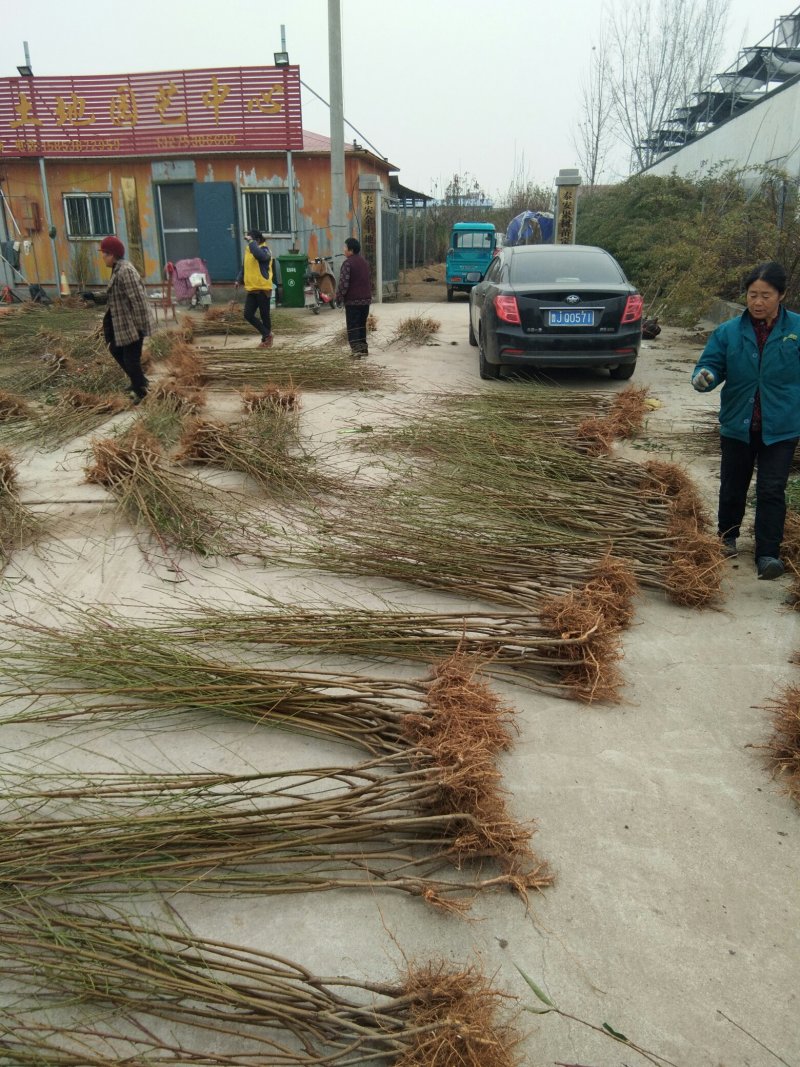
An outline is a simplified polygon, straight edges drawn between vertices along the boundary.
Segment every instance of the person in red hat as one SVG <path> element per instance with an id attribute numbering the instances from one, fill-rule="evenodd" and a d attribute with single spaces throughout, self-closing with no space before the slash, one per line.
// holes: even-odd
<path id="1" fill-rule="evenodd" d="M 110 284 L 104 297 L 89 293 L 82 294 L 108 306 L 103 322 L 104 335 L 111 354 L 128 377 L 134 404 L 140 403 L 147 394 L 148 383 L 141 366 L 143 340 L 153 332 L 153 319 L 145 288 L 138 271 L 125 257 L 125 246 L 116 236 L 107 236 L 101 241 L 100 250 L 104 263 L 112 271 Z"/>

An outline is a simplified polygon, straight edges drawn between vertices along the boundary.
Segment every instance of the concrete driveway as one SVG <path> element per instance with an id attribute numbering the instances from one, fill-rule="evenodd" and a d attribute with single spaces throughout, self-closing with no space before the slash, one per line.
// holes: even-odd
<path id="1" fill-rule="evenodd" d="M 768 734 L 767 702 L 779 689 L 799 680 L 790 658 L 800 647 L 799 617 L 784 605 L 787 581 L 757 582 L 746 535 L 742 553 L 729 567 L 722 609 L 700 611 L 676 607 L 653 593 L 641 593 L 633 626 L 624 636 L 626 689 L 619 707 L 587 707 L 498 682 L 497 688 L 516 709 L 520 736 L 502 764 L 515 815 L 538 821 L 537 849 L 558 872 L 555 886 L 532 899 L 529 913 L 512 894 L 484 894 L 467 921 L 426 910 L 419 902 L 386 894 L 340 892 L 280 899 L 176 897 L 170 902 L 197 934 L 257 946 L 304 963 L 316 972 L 383 980 L 408 960 L 474 958 L 524 1005 L 538 1006 L 515 967 L 534 977 L 561 1009 L 600 1028 L 604 1022 L 678 1067 L 798 1067 L 800 971 L 800 813 L 766 773 L 757 747 Z M 133 615 L 195 602 L 250 602 L 255 591 L 291 600 L 340 597 L 370 605 L 397 593 L 397 587 L 325 575 L 190 560 L 180 577 L 147 565 L 128 531 L 92 501 L 103 493 L 82 484 L 83 440 L 55 453 L 29 455 L 20 471 L 25 496 L 59 523 L 52 543 L 16 556 L 0 587 L 2 612 L 48 619 L 62 597 L 85 605 L 108 602 Z M 379 325 L 368 356 L 396 374 L 397 389 L 344 395 L 307 393 L 302 414 L 308 435 L 347 447 L 347 430 L 395 416 L 418 392 L 514 388 L 508 383 L 480 383 L 475 349 L 468 347 L 466 302 L 373 306 Z M 87 730 L 30 750 L 43 730 L 5 725 L 0 745 L 6 761 L 57 758 L 85 767 L 220 768 L 320 765 L 342 755 L 319 742 L 237 723 L 204 723 L 193 730 L 170 728 L 147 734 Z M 666 458 L 684 461 L 714 511 L 716 459 L 688 452 L 686 426 L 715 407 L 716 397 L 698 397 L 688 383 L 697 348 L 681 340 L 684 331 L 666 330 L 657 341 L 645 343 L 632 385 L 646 385 L 663 405 L 651 415 L 643 440 L 623 451 L 636 459 L 652 458 L 656 444 Z M 644 1062 L 634 1051 L 581 1024 L 552 1015 L 524 1015 L 523 1063 L 614 1067 Z M 417 349 L 388 343 L 400 319 L 429 314 L 442 323 L 433 343 Z M 615 392 L 628 386 L 603 375 L 559 372 L 551 387 Z M 453 609 L 454 599 L 410 589 L 401 594 L 405 605 Z M 320 334 L 342 329 L 343 315 L 325 310 L 312 323 Z"/>

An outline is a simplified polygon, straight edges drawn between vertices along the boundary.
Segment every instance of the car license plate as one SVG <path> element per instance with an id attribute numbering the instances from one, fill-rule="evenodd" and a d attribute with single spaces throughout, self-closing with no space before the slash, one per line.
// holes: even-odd
<path id="1" fill-rule="evenodd" d="M 466 280 L 472 282 L 479 282 L 482 276 L 480 272 L 469 272 L 466 276 Z"/>
<path id="2" fill-rule="evenodd" d="M 549 311 L 549 318 L 548 322 L 550 327 L 567 327 L 594 326 L 594 310 L 588 309 L 578 309 L 574 310 L 562 309 L 554 309 Z"/>

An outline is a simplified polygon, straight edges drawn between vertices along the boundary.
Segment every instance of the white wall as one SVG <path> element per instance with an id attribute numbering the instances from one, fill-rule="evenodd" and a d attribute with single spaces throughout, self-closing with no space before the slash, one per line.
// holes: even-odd
<path id="1" fill-rule="evenodd" d="M 741 114 L 694 141 L 660 160 L 645 171 L 649 174 L 666 175 L 675 172 L 682 176 L 704 172 L 715 163 L 728 162 L 736 166 L 753 166 L 770 163 L 785 169 L 790 175 L 800 175 L 800 81 L 786 86 Z"/>

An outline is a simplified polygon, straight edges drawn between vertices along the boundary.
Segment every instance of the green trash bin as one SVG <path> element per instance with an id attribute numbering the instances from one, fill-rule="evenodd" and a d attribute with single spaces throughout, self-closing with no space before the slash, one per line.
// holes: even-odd
<path id="1" fill-rule="evenodd" d="M 304 287 L 308 264 L 308 256 L 300 253 L 286 253 L 277 257 L 279 261 L 282 291 L 282 303 L 284 307 L 305 307 Z"/>

